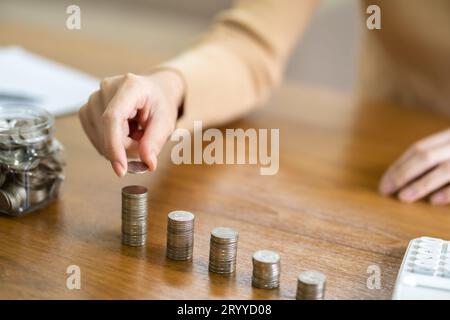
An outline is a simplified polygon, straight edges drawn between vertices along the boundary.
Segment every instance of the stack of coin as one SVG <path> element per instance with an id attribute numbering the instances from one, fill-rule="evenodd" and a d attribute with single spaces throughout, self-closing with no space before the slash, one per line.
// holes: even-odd
<path id="1" fill-rule="evenodd" d="M 173 211 L 168 214 L 167 239 L 167 257 L 174 260 L 191 260 L 193 255 L 194 231 L 194 216 L 191 212 L 183 211 Z"/>
<path id="2" fill-rule="evenodd" d="M 5 168 L 1 165 L 0 166 L 0 187 L 2 187 L 2 186 L 6 180 L 7 174 L 7 172 Z"/>
<path id="3" fill-rule="evenodd" d="M 324 299 L 325 291 L 326 277 L 323 273 L 316 271 L 304 271 L 299 274 L 298 278 L 298 282 L 296 300 L 320 300 Z"/>
<path id="4" fill-rule="evenodd" d="M 270 289 L 276 288 L 279 286 L 280 276 L 280 257 L 278 253 L 273 251 L 267 250 L 259 250 L 254 253 L 252 257 L 253 267 L 252 285 L 257 288 Z"/>
<path id="5" fill-rule="evenodd" d="M 210 246 L 209 267 L 209 271 L 221 274 L 230 274 L 234 272 L 236 268 L 237 245 L 238 243 L 238 232 L 233 229 L 224 227 L 219 227 L 212 230 L 211 235 Z"/>
<path id="6" fill-rule="evenodd" d="M 122 243 L 131 246 L 142 246 L 146 243 L 147 227 L 147 203 L 148 195 L 147 188 L 141 186 L 134 185 L 130 186 L 127 186 L 122 189 Z"/>
<path id="7" fill-rule="evenodd" d="M 10 184 L 5 188 L 0 191 L 0 209 L 10 212 L 19 212 L 26 198 L 26 190 L 16 185 Z"/>

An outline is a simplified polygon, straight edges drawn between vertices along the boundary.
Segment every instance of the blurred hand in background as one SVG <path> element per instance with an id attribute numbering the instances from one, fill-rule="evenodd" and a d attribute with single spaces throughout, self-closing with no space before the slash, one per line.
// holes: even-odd
<path id="1" fill-rule="evenodd" d="M 410 148 L 395 162 L 391 166 L 384 175 L 380 183 L 380 192 L 386 195 L 390 195 L 398 192 L 398 197 L 401 201 L 408 202 L 414 202 L 430 195 L 430 202 L 434 204 L 450 204 L 450 129 L 438 133 L 417 142 Z"/>

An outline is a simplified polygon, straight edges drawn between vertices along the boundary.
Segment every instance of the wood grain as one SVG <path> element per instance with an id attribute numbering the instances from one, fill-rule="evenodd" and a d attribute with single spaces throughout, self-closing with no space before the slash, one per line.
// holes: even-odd
<path id="1" fill-rule="evenodd" d="M 379 196 L 376 189 L 379 178 L 385 168 L 410 144 L 419 138 L 449 126 L 449 120 L 415 109 L 361 101 L 321 89 L 308 89 L 296 84 L 284 84 L 266 106 L 227 128 L 280 128 L 280 170 L 276 176 L 260 176 L 258 167 L 250 165 L 231 165 L 225 166 L 189 165 L 175 166 L 169 161 L 170 143 L 160 155 L 158 172 L 142 176 L 115 177 L 108 163 L 97 154 L 86 138 L 75 115 L 59 118 L 56 123 L 57 137 L 65 145 L 67 161 L 65 189 L 59 200 L 46 208 L 21 218 L 0 217 L 0 298 L 13 299 L 27 298 L 38 299 L 180 299 L 294 299 L 297 276 L 300 271 L 314 269 L 323 271 L 328 277 L 326 298 L 331 299 L 389 299 L 404 251 L 410 239 L 424 235 L 450 239 L 450 214 L 448 208 L 431 206 L 425 202 L 414 204 L 402 204 L 394 199 Z M 25 26 L 3 25 L 0 32 L 0 44 L 19 44 L 49 57 L 100 76 L 134 70 L 160 60 L 155 54 L 121 48 L 76 36 L 62 35 L 53 31 L 32 29 Z M 145 248 L 130 248 L 122 246 L 120 240 L 120 188 L 135 183 L 147 186 L 150 191 L 148 242 Z M 165 258 L 166 214 L 173 209 L 190 210 L 196 214 L 194 260 L 190 263 L 169 261 Z M 216 226 L 232 226 L 240 231 L 237 274 L 229 278 L 208 273 L 209 231 Z M 280 289 L 270 291 L 251 288 L 251 252 L 263 248 L 275 249 L 281 253 L 282 273 Z M 73 264 L 81 266 L 82 290 L 66 290 L 66 268 Z M 379 265 L 382 273 L 382 289 L 372 291 L 366 287 L 368 265 Z"/>

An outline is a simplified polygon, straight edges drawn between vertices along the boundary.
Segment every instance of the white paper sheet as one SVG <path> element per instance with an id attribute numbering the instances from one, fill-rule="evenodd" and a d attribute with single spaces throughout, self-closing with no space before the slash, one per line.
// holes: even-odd
<path id="1" fill-rule="evenodd" d="M 22 99 L 29 100 L 30 103 L 38 105 L 46 109 L 55 115 L 60 115 L 77 111 L 87 100 L 89 96 L 93 91 L 98 90 L 99 85 L 99 81 L 95 78 L 69 67 L 49 60 L 18 47 L 0 47 L 0 104 L 10 103 Z"/>

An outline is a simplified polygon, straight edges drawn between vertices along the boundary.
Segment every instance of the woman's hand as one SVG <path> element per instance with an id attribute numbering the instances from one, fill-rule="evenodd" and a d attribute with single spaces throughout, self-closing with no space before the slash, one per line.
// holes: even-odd
<path id="1" fill-rule="evenodd" d="M 418 142 L 405 152 L 386 172 L 380 182 L 380 193 L 388 195 L 398 192 L 398 197 L 401 201 L 408 202 L 413 202 L 428 196 L 432 204 L 450 204 L 450 129 L 433 135 Z"/>
<path id="2" fill-rule="evenodd" d="M 182 79 L 177 73 L 170 71 L 162 71 L 146 76 L 142 76 L 131 74 L 106 78 L 101 82 L 100 89 L 92 94 L 87 103 L 79 110 L 79 117 L 85 131 L 91 142 L 100 154 L 110 160 L 113 168 L 118 176 L 123 176 L 127 170 L 127 157 L 138 157 L 147 164 L 150 170 L 155 170 L 157 165 L 157 157 L 168 137 L 174 130 L 179 108 L 184 92 Z"/>

